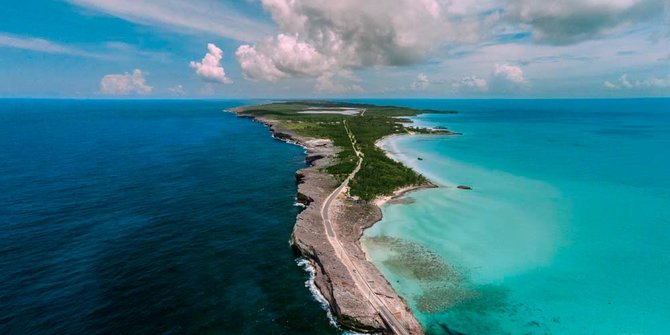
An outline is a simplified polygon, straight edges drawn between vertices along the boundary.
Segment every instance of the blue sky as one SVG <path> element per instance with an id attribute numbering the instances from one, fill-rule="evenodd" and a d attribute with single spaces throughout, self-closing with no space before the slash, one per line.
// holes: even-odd
<path id="1" fill-rule="evenodd" d="M 138 98 L 195 97 L 225 98 L 362 97 L 617 97 L 670 96 L 670 3 L 666 0 L 565 0 L 548 3 L 542 0 L 491 0 L 469 1 L 426 0 L 327 1 L 319 0 L 255 0 L 235 1 L 213 0 L 84 0 L 50 1 L 24 0 L 0 10 L 0 97 L 129 97 Z"/>

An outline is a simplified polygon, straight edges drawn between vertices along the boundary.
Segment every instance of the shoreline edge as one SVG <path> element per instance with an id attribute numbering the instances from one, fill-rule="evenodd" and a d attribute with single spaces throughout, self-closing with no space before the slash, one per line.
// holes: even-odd
<path id="1" fill-rule="evenodd" d="M 335 162 L 338 150 L 330 140 L 304 137 L 282 127 L 277 120 L 260 116 L 239 114 L 243 107 L 226 110 L 243 118 L 247 118 L 267 126 L 275 139 L 305 148 L 307 167 L 298 170 L 295 175 L 297 186 L 296 201 L 305 207 L 298 215 L 289 242 L 294 251 L 311 264 L 314 271 L 314 283 L 323 298 L 328 302 L 328 306 L 338 326 L 344 329 L 365 333 L 397 334 L 372 307 L 365 296 L 355 288 L 343 265 L 334 254 L 335 250 L 329 245 L 320 216 L 320 209 L 327 196 L 338 187 L 338 183 L 333 176 L 320 170 Z M 414 185 L 396 189 L 392 195 L 379 197 L 368 203 L 351 199 L 341 199 L 336 206 L 335 222 L 347 222 L 347 225 L 336 225 L 338 230 L 346 230 L 343 235 L 344 245 L 347 252 L 374 286 L 376 295 L 385 299 L 387 303 L 398 307 L 398 314 L 409 334 L 424 334 L 422 328 L 404 299 L 394 290 L 388 281 L 368 258 L 360 243 L 364 231 L 371 227 L 382 219 L 381 206 L 410 192 L 439 186 L 429 182 L 419 185 Z"/>

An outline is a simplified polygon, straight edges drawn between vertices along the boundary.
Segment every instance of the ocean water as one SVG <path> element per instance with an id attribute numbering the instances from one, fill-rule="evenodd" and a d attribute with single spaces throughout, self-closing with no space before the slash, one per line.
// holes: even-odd
<path id="1" fill-rule="evenodd" d="M 0 100 L 0 334 L 339 334 L 329 322 L 324 311 L 305 286 L 308 274 L 298 266 L 288 241 L 298 209 L 293 206 L 295 193 L 294 171 L 304 166 L 304 150 L 272 139 L 264 126 L 221 110 L 250 102 L 238 101 L 106 101 L 64 100 Z"/>
<path id="2" fill-rule="evenodd" d="M 416 123 L 426 126 L 445 126 L 463 136 L 407 136 L 388 139 L 381 144 L 395 158 L 420 171 L 442 187 L 412 193 L 399 203 L 383 206 L 384 219 L 366 232 L 363 242 L 369 256 L 410 304 L 429 334 L 670 334 L 670 135 L 670 99 L 632 99 L 628 100 L 424 100 L 374 101 L 379 103 L 458 111 L 456 115 L 427 114 L 415 118 Z M 472 191 L 458 190 L 457 185 L 472 186 Z"/>

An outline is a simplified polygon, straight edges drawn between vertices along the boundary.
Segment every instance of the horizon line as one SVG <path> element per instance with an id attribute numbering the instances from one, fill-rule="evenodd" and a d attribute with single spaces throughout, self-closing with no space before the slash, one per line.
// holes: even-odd
<path id="1" fill-rule="evenodd" d="M 641 96 L 619 97 L 348 97 L 325 97 L 321 98 L 309 97 L 230 97 L 223 98 L 209 97 L 150 97 L 150 98 L 131 96 L 125 97 L 36 97 L 24 96 L 22 97 L 0 97 L 0 100 L 88 100 L 111 101 L 223 101 L 246 100 L 302 101 L 346 100 L 622 100 L 645 99 L 670 99 L 670 96 Z"/>

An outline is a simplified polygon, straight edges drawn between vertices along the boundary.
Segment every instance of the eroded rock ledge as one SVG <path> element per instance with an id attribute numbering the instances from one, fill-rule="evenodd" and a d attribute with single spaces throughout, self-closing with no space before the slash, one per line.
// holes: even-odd
<path id="1" fill-rule="evenodd" d="M 315 270 L 315 285 L 327 300 L 339 325 L 345 329 L 368 333 L 394 334 L 370 303 L 362 291 L 357 287 L 348 270 L 336 255 L 326 235 L 320 212 L 324 201 L 339 185 L 335 178 L 320 170 L 334 162 L 338 149 L 328 140 L 303 137 L 283 128 L 277 121 L 268 118 L 238 114 L 239 116 L 251 118 L 268 126 L 275 138 L 303 146 L 307 153 L 306 162 L 312 165 L 296 172 L 296 181 L 298 185 L 297 200 L 307 207 L 297 216 L 290 242 L 295 251 L 311 262 Z M 364 230 L 381 219 L 381 210 L 374 204 L 362 201 L 355 201 L 346 197 L 340 197 L 333 203 L 335 212 L 331 219 L 331 223 L 349 256 L 380 299 L 384 300 L 387 306 L 393 306 L 392 313 L 401 318 L 406 330 L 411 334 L 423 334 L 422 329 L 405 302 L 395 291 L 374 265 L 367 260 L 360 244 L 360 238 Z"/>

